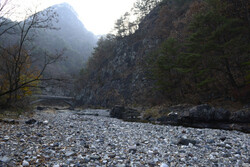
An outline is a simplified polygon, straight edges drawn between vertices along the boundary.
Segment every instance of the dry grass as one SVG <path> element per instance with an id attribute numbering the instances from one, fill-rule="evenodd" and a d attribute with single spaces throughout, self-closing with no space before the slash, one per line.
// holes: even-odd
<path id="1" fill-rule="evenodd" d="M 142 110 L 142 114 L 143 118 L 150 118 L 148 117 L 152 118 L 156 118 L 154 119 L 160 118 L 160 117 L 168 114 L 169 113 L 166 109 L 167 107 L 163 105 L 159 105 L 161 106 L 156 106 L 146 109 L 143 111 Z M 159 112 L 163 110 L 166 110 L 166 112 L 163 112 L 161 113 Z"/>
<path id="2" fill-rule="evenodd" d="M 56 112 L 56 110 L 52 108 L 49 108 L 44 110 L 42 111 L 46 113 L 55 114 Z"/>
<path id="3" fill-rule="evenodd" d="M 33 116 L 33 112 L 29 109 L 25 110 L 27 109 L 11 109 L 9 110 L 0 110 L 0 119 L 20 119 L 18 118 L 22 115 L 26 117 L 31 117 Z"/>

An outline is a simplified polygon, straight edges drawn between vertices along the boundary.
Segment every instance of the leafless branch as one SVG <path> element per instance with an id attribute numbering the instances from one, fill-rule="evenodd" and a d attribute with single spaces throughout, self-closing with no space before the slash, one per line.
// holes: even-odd
<path id="1" fill-rule="evenodd" d="M 57 53 L 53 55 L 44 52 L 44 60 L 41 69 L 32 69 L 25 66 L 30 66 L 35 58 L 31 60 L 34 55 L 31 55 L 26 49 L 27 42 L 31 42 L 35 37 L 35 30 L 42 29 L 57 29 L 53 26 L 53 22 L 57 21 L 57 15 L 52 8 L 42 12 L 35 12 L 31 16 L 29 15 L 32 11 L 29 9 L 26 10 L 27 14 L 24 21 L 14 23 L 4 18 L 5 14 L 13 12 L 13 8 L 3 13 L 3 10 L 7 4 L 8 4 L 9 0 L 5 0 L 4 3 L 0 3 L 0 27 L 2 26 L 3 30 L 0 32 L 0 36 L 1 36 L 11 31 L 19 38 L 15 45 L 6 47 L 7 46 L 0 46 L 0 59 L 3 64 L 0 69 L 0 78 L 2 73 L 8 83 L 8 89 L 4 91 L 0 84 L 0 96 L 9 95 L 10 100 L 13 92 L 14 93 L 23 88 L 28 87 L 34 87 L 31 83 L 38 81 L 46 81 L 50 80 L 61 81 L 64 79 L 52 78 L 43 78 L 42 76 L 44 72 L 49 65 L 54 63 L 58 61 L 62 57 L 64 50 L 55 52 Z M 21 75 L 26 75 L 30 74 L 35 73 L 36 75 L 30 78 L 28 76 L 25 80 L 21 79 Z M 33 30 L 33 34 L 32 35 L 31 30 Z"/>

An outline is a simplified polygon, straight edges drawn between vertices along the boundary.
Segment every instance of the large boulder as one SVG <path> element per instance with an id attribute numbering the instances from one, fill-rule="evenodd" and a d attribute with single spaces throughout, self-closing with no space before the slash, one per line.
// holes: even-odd
<path id="1" fill-rule="evenodd" d="M 205 123 L 218 122 L 228 122 L 230 118 L 230 112 L 227 110 L 220 108 L 217 109 L 217 108 L 212 107 L 207 104 L 203 104 L 201 105 L 195 106 L 188 110 L 182 111 L 184 112 L 179 112 L 179 120 L 182 122 L 188 122 L 197 123 L 201 122 Z"/>
<path id="2" fill-rule="evenodd" d="M 178 124 L 179 114 L 176 112 L 171 112 L 166 116 L 162 116 L 156 120 L 163 124 L 168 124 L 177 125 Z"/>
<path id="3" fill-rule="evenodd" d="M 125 111 L 125 107 L 123 106 L 116 106 L 113 108 L 112 109 L 110 113 L 110 116 L 113 118 L 123 119 L 123 115 Z"/>
<path id="4" fill-rule="evenodd" d="M 112 118 L 116 118 L 126 120 L 138 120 L 140 115 L 140 111 L 139 113 L 136 109 L 126 107 L 126 108 L 123 106 L 116 106 L 111 110 L 110 115 Z"/>
<path id="5" fill-rule="evenodd" d="M 222 108 L 216 108 L 212 107 L 207 104 L 203 104 L 198 106 L 183 108 L 181 111 L 177 106 L 177 111 L 174 107 L 174 111 L 170 106 L 169 110 L 173 111 L 168 114 L 169 115 L 164 115 L 158 118 L 157 121 L 162 124 L 180 125 L 185 126 L 195 127 L 202 128 L 216 128 L 230 130 L 237 130 L 242 131 L 248 133 L 250 132 L 250 109 L 248 108 L 243 109 L 235 112 L 231 112 Z"/>
<path id="6" fill-rule="evenodd" d="M 190 122 L 194 123 L 199 122 L 210 122 L 214 121 L 215 109 L 210 106 L 206 104 L 202 104 L 202 105 L 195 106 L 188 110 L 179 113 L 179 117 L 180 121 L 185 122 Z"/>
<path id="7" fill-rule="evenodd" d="M 213 121 L 222 122 L 228 122 L 230 118 L 231 113 L 229 113 L 231 112 L 222 108 L 218 108 L 220 109 L 215 109 L 214 116 L 214 117 Z"/>
<path id="8" fill-rule="evenodd" d="M 123 119 L 128 120 L 137 120 L 139 118 L 140 114 L 141 113 L 136 110 L 137 109 L 129 108 L 125 108 L 125 111 L 123 115 Z"/>
<path id="9" fill-rule="evenodd" d="M 250 123 L 250 108 L 245 108 L 247 109 L 244 109 L 234 112 L 231 113 L 230 122 L 237 123 Z"/>

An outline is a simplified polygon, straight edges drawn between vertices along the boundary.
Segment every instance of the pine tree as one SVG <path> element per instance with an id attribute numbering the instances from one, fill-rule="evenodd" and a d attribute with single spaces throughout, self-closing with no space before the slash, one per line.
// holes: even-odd
<path id="1" fill-rule="evenodd" d="M 250 67 L 245 62 L 249 61 L 249 25 L 240 18 L 234 17 L 229 17 L 225 15 L 228 5 L 220 0 L 209 0 L 206 9 L 195 17 L 190 27 L 192 33 L 187 44 L 187 54 L 182 59 L 183 67 L 192 71 L 197 80 L 199 86 L 207 85 L 213 82 L 217 82 L 215 78 L 219 76 L 224 83 L 224 81 L 229 84 L 231 88 L 238 88 L 247 83 L 246 79 L 247 71 Z"/>

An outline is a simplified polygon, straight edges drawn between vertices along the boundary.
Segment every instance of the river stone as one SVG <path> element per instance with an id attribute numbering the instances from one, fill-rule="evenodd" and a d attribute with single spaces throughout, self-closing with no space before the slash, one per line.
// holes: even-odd
<path id="1" fill-rule="evenodd" d="M 162 167 L 170 167 L 165 163 L 163 163 L 159 166 Z"/>
<path id="2" fill-rule="evenodd" d="M 3 118 L 5 119 L 0 119 L 0 122 L 3 122 L 9 124 L 19 124 L 19 121 L 17 121 L 13 119 Z"/>
<path id="3" fill-rule="evenodd" d="M 194 145 L 198 142 L 197 141 L 190 139 L 180 138 L 177 143 L 177 145 L 184 145 L 188 146 L 189 144 L 190 143 Z"/>
<path id="4" fill-rule="evenodd" d="M 35 119 L 31 119 L 27 121 L 25 121 L 26 124 L 31 125 L 36 123 L 37 121 Z"/>
<path id="5" fill-rule="evenodd" d="M 45 107 L 37 106 L 37 110 L 41 111 L 45 109 Z"/>
<path id="6" fill-rule="evenodd" d="M 95 160 L 100 160 L 102 158 L 100 156 L 96 155 L 92 155 L 91 154 L 90 159 Z"/>
<path id="7" fill-rule="evenodd" d="M 74 156 L 76 153 L 72 151 L 67 151 L 65 154 L 65 156 L 69 157 L 70 156 Z"/>
<path id="8" fill-rule="evenodd" d="M 7 141 L 11 138 L 8 136 L 4 136 L 3 139 L 3 141 Z"/>
<path id="9" fill-rule="evenodd" d="M 0 161 L 6 163 L 10 162 L 11 160 L 11 158 L 6 156 L 2 157 L 0 157 Z"/>
<path id="10" fill-rule="evenodd" d="M 22 165 L 23 167 L 31 165 L 28 163 L 30 162 L 28 162 L 25 160 L 23 160 Z"/>
<path id="11" fill-rule="evenodd" d="M 113 158 L 117 155 L 115 154 L 109 154 L 108 157 Z"/>
<path id="12" fill-rule="evenodd" d="M 43 124 L 47 125 L 48 124 L 48 120 L 44 120 L 46 121 L 43 121 Z"/>
<path id="13" fill-rule="evenodd" d="M 86 163 L 90 162 L 90 159 L 89 158 L 85 158 L 80 161 L 82 163 Z"/>
<path id="14" fill-rule="evenodd" d="M 129 149 L 129 153 L 135 154 L 137 150 L 136 146 L 130 146 Z"/>

